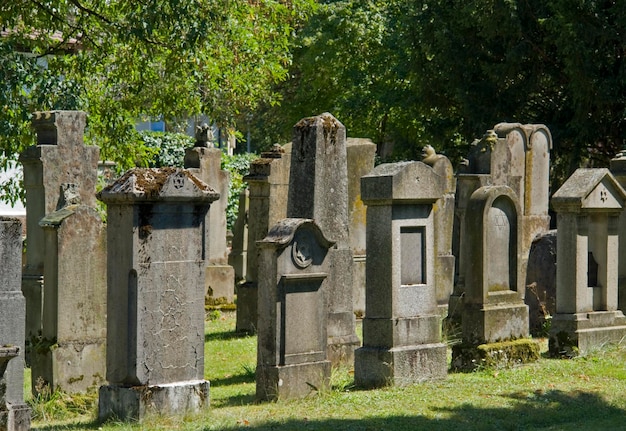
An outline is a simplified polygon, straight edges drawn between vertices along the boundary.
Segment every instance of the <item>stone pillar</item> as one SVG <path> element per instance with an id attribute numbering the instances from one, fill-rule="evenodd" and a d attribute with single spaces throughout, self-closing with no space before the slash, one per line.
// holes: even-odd
<path id="1" fill-rule="evenodd" d="M 300 397 L 329 387 L 331 363 L 327 359 L 327 346 L 325 296 L 328 292 L 328 278 L 331 264 L 329 250 L 332 245 L 313 221 L 308 219 L 283 219 L 272 228 L 265 239 L 259 242 L 259 308 L 256 386 L 257 399 L 270 400 Z"/>
<path id="2" fill-rule="evenodd" d="M 348 195 L 349 231 L 350 246 L 353 254 L 353 309 L 356 315 L 363 316 L 365 309 L 365 284 L 366 262 L 366 208 L 361 198 L 361 177 L 369 173 L 374 167 L 376 146 L 370 139 L 354 138 L 347 138 L 347 148 Z"/>
<path id="3" fill-rule="evenodd" d="M 286 217 L 287 200 L 289 185 L 289 178 L 291 154 L 291 143 L 282 147 L 277 145 L 270 151 L 262 153 L 261 158 L 255 160 L 251 163 L 249 174 L 243 178 L 248 185 L 249 195 L 247 261 L 246 281 L 238 286 L 236 330 L 240 332 L 257 332 L 258 257 L 257 242 L 265 238 L 270 228 L 280 220 Z"/>
<path id="4" fill-rule="evenodd" d="M 355 382 L 358 386 L 373 387 L 388 385 L 404 385 L 421 381 L 446 377 L 447 368 L 446 346 L 441 342 L 441 319 L 437 307 L 435 256 L 435 228 L 433 204 L 443 196 L 445 181 L 432 168 L 421 162 L 403 162 L 380 165 L 362 179 L 362 197 L 367 206 L 367 266 L 366 313 L 363 322 L 363 347 L 356 350 L 355 359 Z"/>
<path id="5" fill-rule="evenodd" d="M 462 343 L 453 347 L 452 367 L 459 369 L 472 369 L 482 364 L 488 366 L 504 363 L 508 365 L 536 360 L 539 353 L 538 345 L 528 338 L 529 329 L 528 310 L 523 298 L 525 277 L 521 274 L 521 212 L 517 196 L 510 187 L 500 185 L 483 187 L 474 192 L 469 201 L 465 218 L 467 243 L 463 250 L 466 265 L 465 290 L 462 318 Z"/>
<path id="6" fill-rule="evenodd" d="M 28 339 L 39 336 L 42 330 L 41 326 L 44 282 L 43 278 L 44 266 L 44 233 L 38 222 L 45 216 L 61 208 L 64 204 L 61 189 L 63 184 L 73 184 L 77 186 L 76 192 L 84 205 L 94 207 L 96 202 L 95 195 L 99 154 L 99 148 L 95 146 L 84 146 L 83 135 L 86 122 L 86 113 L 79 111 L 35 112 L 32 124 L 37 136 L 37 144 L 28 148 L 21 154 L 19 159 L 23 166 L 27 213 L 26 218 L 27 234 L 26 263 L 22 277 L 22 288 L 26 301 L 26 335 Z"/>
<path id="7" fill-rule="evenodd" d="M 557 215 L 557 282 L 556 313 L 553 317 L 550 333 L 550 353 L 554 356 L 564 356 L 583 355 L 608 343 L 620 343 L 626 335 L 626 318 L 618 306 L 618 233 L 619 219 L 626 197 L 626 193 L 608 169 L 577 169 L 552 197 L 552 203 Z"/>
<path id="8" fill-rule="evenodd" d="M 106 234 L 105 227 L 96 209 L 77 203 L 71 203 L 59 210 L 48 214 L 39 223 L 44 230 L 45 250 L 44 268 L 45 292 L 44 297 L 42 335 L 35 351 L 31 353 L 31 370 L 33 389 L 41 384 L 40 379 L 51 388 L 60 389 L 69 393 L 84 392 L 103 383 L 106 370 L 106 335 L 107 297 Z M 69 190 L 75 188 L 68 185 Z"/>
<path id="9" fill-rule="evenodd" d="M 203 409 L 209 406 L 209 382 L 204 380 L 204 276 L 208 245 L 205 241 L 205 223 L 210 204 L 219 198 L 219 194 L 186 170 L 165 168 L 161 169 L 133 169 L 100 193 L 100 199 L 107 204 L 108 282 L 107 378 L 109 385 L 100 387 L 99 416 L 101 420 L 113 416 L 125 420 L 141 420 L 147 413 L 176 414 Z"/>
<path id="10" fill-rule="evenodd" d="M 216 189 L 222 198 L 212 204 L 207 217 L 207 231 L 209 248 L 208 250 L 205 289 L 205 295 L 209 303 L 223 300 L 232 303 L 234 298 L 235 275 L 233 267 L 228 264 L 228 251 L 226 235 L 227 229 L 226 211 L 228 203 L 228 195 L 230 183 L 230 176 L 228 172 L 221 169 L 221 150 L 216 148 L 200 147 L 195 147 L 186 150 L 184 166 L 205 183 Z"/>
<path id="11" fill-rule="evenodd" d="M 618 237 L 619 245 L 618 274 L 618 309 L 626 313 L 626 212 L 622 211 L 619 218 L 619 233 Z M 610 170 L 614 177 L 618 181 L 622 188 L 626 188 L 626 151 L 622 151 L 613 158 L 610 162 Z"/>
<path id="12" fill-rule="evenodd" d="M 30 409 L 24 401 L 23 387 L 24 375 L 25 301 L 21 289 L 20 279 L 22 258 L 22 224 L 18 219 L 6 218 L 0 218 L 0 275 L 0 430 L 15 431 L 25 431 L 30 429 Z"/>
<path id="13" fill-rule="evenodd" d="M 355 319 L 353 311 L 352 288 L 353 259 L 349 241 L 348 185 L 347 177 L 346 134 L 345 127 L 330 114 L 326 113 L 319 116 L 306 118 L 297 123 L 294 127 L 287 218 L 313 218 L 325 234 L 336 246 L 331 252 L 332 269 L 329 275 L 329 291 L 327 296 L 328 330 L 328 355 L 333 364 L 352 364 L 354 360 L 354 350 L 360 343 L 355 331 Z"/>
<path id="14" fill-rule="evenodd" d="M 248 221 L 249 203 L 249 191 L 247 188 L 240 192 L 238 204 L 238 215 L 233 230 L 232 246 L 228 258 L 229 264 L 233 267 L 235 274 L 235 281 L 238 284 L 245 280 L 247 271 Z"/>

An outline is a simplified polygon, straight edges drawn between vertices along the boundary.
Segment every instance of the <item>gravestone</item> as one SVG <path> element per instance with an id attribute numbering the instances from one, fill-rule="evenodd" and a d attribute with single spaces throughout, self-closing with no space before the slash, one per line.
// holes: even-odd
<path id="1" fill-rule="evenodd" d="M 434 284 L 436 288 L 437 306 L 442 317 L 446 317 L 450 298 L 453 292 L 454 282 L 455 257 L 452 252 L 456 180 L 451 163 L 447 157 L 436 153 L 432 146 L 428 145 L 424 147 L 422 162 L 432 167 L 439 176 L 444 185 L 442 196 L 438 199 L 433 208 L 435 229 L 434 234 L 435 238 L 434 247 L 435 270 L 434 275 L 435 279 Z"/>
<path id="2" fill-rule="evenodd" d="M 25 431 L 30 429 L 30 409 L 24 401 L 23 385 L 24 381 L 24 347 L 25 325 L 25 301 L 21 290 L 22 244 L 22 223 L 17 219 L 1 217 L 0 222 L 0 275 L 0 430 L 15 431 Z"/>
<path id="3" fill-rule="evenodd" d="M 626 318 L 618 306 L 618 249 L 619 219 L 626 197 L 626 193 L 608 169 L 577 169 L 552 197 L 552 204 L 557 214 L 557 282 L 556 313 L 553 317 L 550 332 L 550 353 L 554 356 L 584 355 L 609 343 L 620 343 L 626 335 Z"/>
<path id="4" fill-rule="evenodd" d="M 624 210 L 619 217 L 619 248 L 618 271 L 618 309 L 626 313 L 626 213 Z M 626 189 L 626 151 L 623 150 L 610 161 L 610 171 L 621 186 L 621 187 Z"/>
<path id="5" fill-rule="evenodd" d="M 229 172 L 221 169 L 221 149 L 209 147 L 212 143 L 198 140 L 202 136 L 197 136 L 196 147 L 186 149 L 184 161 L 184 167 L 218 192 L 222 198 L 212 204 L 207 217 L 208 250 L 205 286 L 205 294 L 208 304 L 223 302 L 232 303 L 234 299 L 235 277 L 234 268 L 228 264 L 227 229 L 226 211 L 228 203 L 228 195 L 230 180 Z"/>
<path id="6" fill-rule="evenodd" d="M 233 227 L 233 233 L 231 250 L 228 257 L 229 264 L 233 267 L 235 274 L 235 280 L 237 285 L 245 281 L 247 270 L 248 222 L 249 208 L 249 191 L 247 188 L 240 192 L 238 203 L 238 213 L 237 218 Z"/>
<path id="7" fill-rule="evenodd" d="M 462 258 L 466 260 L 465 291 L 462 319 L 462 343 L 453 347 L 452 367 L 458 369 L 474 368 L 481 365 L 508 364 L 531 361 L 538 359 L 539 347 L 528 338 L 528 308 L 524 302 L 524 278 L 521 271 L 521 210 L 515 193 L 509 186 L 484 186 L 474 192 L 469 200 L 465 217 L 467 241 L 472 247 L 465 247 Z"/>
<path id="8" fill-rule="evenodd" d="M 437 306 L 435 255 L 435 217 L 434 204 L 444 196 L 447 179 L 437 174 L 434 169 L 421 162 L 403 162 L 379 165 L 369 174 L 362 177 L 362 198 L 367 206 L 367 266 L 366 311 L 363 323 L 363 346 L 355 351 L 355 382 L 358 386 L 373 387 L 388 385 L 403 385 L 420 381 L 445 377 L 447 368 L 446 346 L 441 342 L 441 319 Z"/>
<path id="9" fill-rule="evenodd" d="M 556 230 L 551 230 L 538 236 L 533 242 L 530 250 L 526 276 L 526 287 L 525 302 L 529 308 L 529 327 L 531 335 L 545 337 L 553 316 L 556 312 L 556 254 L 557 234 Z"/>
<path id="10" fill-rule="evenodd" d="M 257 257 L 258 253 L 256 242 L 264 239 L 270 228 L 280 220 L 286 217 L 287 199 L 288 195 L 291 152 L 291 144 L 283 146 L 275 145 L 271 151 L 262 153 L 261 158 L 255 160 L 250 164 L 250 173 L 243 178 L 248 185 L 249 195 L 247 259 L 245 283 L 238 285 L 236 322 L 236 331 L 241 332 L 256 332 L 257 326 L 258 267 Z"/>
<path id="11" fill-rule="evenodd" d="M 365 309 L 365 288 L 366 258 L 366 208 L 361 198 L 361 177 L 369 173 L 374 167 L 376 151 L 376 145 L 370 139 L 358 138 L 347 138 L 346 144 L 347 158 L 348 186 L 349 236 L 353 257 L 353 309 L 356 315 L 363 316 Z"/>
<path id="12" fill-rule="evenodd" d="M 115 417 L 125 420 L 140 420 L 150 413 L 175 414 L 203 409 L 209 406 L 209 382 L 204 379 L 204 277 L 208 245 L 205 240 L 205 225 L 210 204 L 220 195 L 188 171 L 170 168 L 156 169 L 133 169 L 102 191 L 98 197 L 107 204 L 108 280 L 107 377 L 109 385 L 100 387 L 99 419 Z"/>
<path id="13" fill-rule="evenodd" d="M 333 364 L 352 364 L 354 360 L 354 350 L 360 343 L 355 331 L 355 317 L 353 311 L 352 288 L 353 258 L 349 240 L 348 181 L 346 155 L 346 128 L 328 112 L 318 116 L 303 119 L 294 126 L 287 212 L 287 218 L 305 218 L 314 219 L 326 237 L 337 245 L 330 251 L 331 269 L 329 276 L 327 303 L 328 356 Z"/>
<path id="14" fill-rule="evenodd" d="M 45 289 L 44 270 L 45 249 L 44 242 L 44 230 L 39 224 L 41 218 L 63 207 L 62 184 L 75 184 L 77 194 L 84 206 L 95 207 L 96 203 L 95 194 L 99 153 L 99 147 L 84 145 L 83 137 L 87 113 L 79 111 L 51 111 L 49 112 L 36 112 L 33 116 L 32 124 L 37 137 L 37 144 L 27 148 L 20 156 L 19 160 L 23 165 L 24 184 L 27 211 L 26 218 L 27 235 L 26 262 L 22 276 L 22 289 L 26 302 L 26 336 L 29 341 L 37 342 L 36 338 L 41 336 L 42 326 L 41 318 L 42 314 L 43 294 Z"/>
<path id="15" fill-rule="evenodd" d="M 548 214 L 550 154 L 552 139 L 549 129 L 542 124 L 499 123 L 485 133 L 482 139 L 474 141 L 468 156 L 457 177 L 457 185 L 455 219 L 455 249 L 459 252 L 457 266 L 457 280 L 449 306 L 452 320 L 459 321 L 461 317 L 462 299 L 465 288 L 465 264 L 462 257 L 469 254 L 463 250 L 467 245 L 467 237 L 464 223 L 468 201 L 473 192 L 480 187 L 491 185 L 502 185 L 510 187 L 517 196 L 520 207 L 521 236 L 520 241 L 520 273 L 525 275 L 530 248 L 536 236 L 549 230 L 550 219 Z"/>
<path id="16" fill-rule="evenodd" d="M 330 362 L 327 358 L 327 345 L 325 296 L 328 292 L 329 273 L 331 264 L 329 250 L 332 245 L 324 236 L 321 230 L 311 219 L 286 219 L 280 221 L 271 229 L 266 238 L 258 242 L 259 252 L 259 289 L 258 308 L 259 312 L 256 381 L 256 395 L 259 400 L 285 399 L 305 396 L 313 392 L 328 389 L 330 380 Z"/>

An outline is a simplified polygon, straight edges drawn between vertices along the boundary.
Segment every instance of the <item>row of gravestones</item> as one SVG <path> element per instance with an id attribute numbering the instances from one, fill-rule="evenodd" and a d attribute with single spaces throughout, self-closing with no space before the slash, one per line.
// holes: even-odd
<path id="1" fill-rule="evenodd" d="M 354 242 L 349 233 L 350 219 L 359 217 L 349 203 L 350 188 L 345 128 L 329 114 L 300 121 L 294 130 L 288 181 L 272 181 L 270 173 L 284 169 L 273 161 L 288 158 L 278 150 L 267 154 L 251 168 L 248 240 L 260 239 L 257 252 L 247 251 L 247 282 L 237 293 L 256 298 L 253 325 L 258 331 L 257 393 L 260 398 L 299 396 L 328 384 L 331 363 L 355 364 L 355 381 L 362 386 L 397 385 L 446 375 L 446 348 L 441 342 L 440 309 L 447 297 L 463 328 L 463 343 L 454 351 L 453 363 L 469 367 L 483 351 L 476 346 L 500 341 L 489 354 L 523 350 L 522 358 L 531 358 L 536 349 L 528 338 L 528 311 L 523 302 L 525 258 L 533 235 L 547 229 L 547 184 L 550 138 L 546 127 L 501 124 L 474 145 L 464 172 L 458 175 L 456 214 L 452 215 L 454 182 L 449 161 L 426 148 L 425 161 L 382 165 L 359 177 L 366 228 L 367 261 L 353 259 Z M 37 116 L 38 145 L 23 154 L 28 205 L 29 244 L 22 291 L 41 298 L 41 283 L 45 280 L 42 334 L 30 334 L 32 368 L 46 383 L 65 388 L 62 379 L 88 387 L 102 383 L 105 345 L 107 382 L 100 390 L 100 417 L 140 418 L 152 408 L 163 413 L 208 406 L 208 382 L 203 380 L 204 262 L 210 259 L 209 208 L 219 195 L 188 170 L 132 170 L 99 194 L 107 205 L 106 260 L 96 253 L 104 248 L 104 231 L 92 207 L 96 150 L 82 145 L 83 113 L 57 112 Z M 558 354 L 576 347 L 583 352 L 597 343 L 617 339 L 624 332 L 623 316 L 617 308 L 617 220 L 626 194 L 607 170 L 578 171 L 554 196 L 563 235 L 562 269 L 576 266 L 575 279 L 560 284 L 551 349 Z M 365 266 L 366 298 L 362 348 L 356 336 L 353 309 L 353 279 L 359 265 Z M 25 416 L 20 385 L 13 382 L 7 390 L 8 417 L 16 424 Z M 3 318 L 3 328 L 19 328 L 20 290 L 13 282 L 0 303 L 19 315 L 12 320 Z M 458 238 L 460 282 L 451 291 L 454 277 L 453 236 Z M 23 348 L 23 332 L 5 329 L 2 337 Z M 32 249 L 31 230 L 40 227 L 44 248 Z M 287 209 L 283 216 L 272 193 L 286 193 Z M 13 359 L 4 375 L 14 380 L 20 364 Z M 254 225 L 253 209 L 262 210 L 265 229 Z M 0 352 L 0 359 L 15 356 L 18 349 L 10 345 Z M 198 161 L 207 149 L 200 146 L 187 153 Z M 3 243 L 14 255 L 20 236 Z M 454 215 L 461 226 L 458 237 L 451 233 Z M 88 333 L 77 349 L 76 334 Z M 108 295 L 99 283 L 108 275 Z M 103 328 L 105 306 L 108 310 L 108 329 Z M 597 265 L 592 278 L 589 261 Z M 572 277 L 572 270 L 556 278 Z M 522 339 L 504 347 L 502 342 Z"/>

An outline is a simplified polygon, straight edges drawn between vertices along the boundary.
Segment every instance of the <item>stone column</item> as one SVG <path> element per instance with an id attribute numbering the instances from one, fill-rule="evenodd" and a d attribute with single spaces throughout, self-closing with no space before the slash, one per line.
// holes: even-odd
<path id="1" fill-rule="evenodd" d="M 205 220 L 210 205 L 220 195 L 186 170 L 164 168 L 160 169 L 133 169 L 101 192 L 100 199 L 107 204 L 108 280 L 107 377 L 109 385 L 100 387 L 99 416 L 102 420 L 114 416 L 124 420 L 141 420 L 147 413 L 176 414 L 203 409 L 209 406 L 209 382 L 204 379 L 204 284 L 205 260 L 209 246 L 205 241 Z"/>
<path id="2" fill-rule="evenodd" d="M 0 275 L 0 429 L 10 431 L 25 431 L 30 429 L 30 409 L 24 401 L 23 387 L 24 377 L 24 344 L 25 322 L 25 301 L 22 293 L 20 280 L 22 257 L 22 224 L 18 219 L 6 218 L 0 218 Z"/>
<path id="3" fill-rule="evenodd" d="M 233 230 L 232 246 L 228 259 L 229 264 L 234 268 L 236 284 L 238 284 L 245 280 L 247 271 L 248 222 L 249 204 L 249 191 L 247 188 L 240 192 L 238 203 L 238 215 Z"/>
<path id="4" fill-rule="evenodd" d="M 618 237 L 619 245 L 618 274 L 618 309 L 626 313 L 626 212 L 622 211 L 619 217 L 619 233 Z M 620 151 L 610 162 L 610 170 L 623 189 L 626 188 L 626 151 Z"/>
<path id="5" fill-rule="evenodd" d="M 432 168 L 421 162 L 404 162 L 380 165 L 362 179 L 362 197 L 367 206 L 367 260 L 366 313 L 363 322 L 363 347 L 356 350 L 355 359 L 355 384 L 365 387 L 374 387 L 387 385 L 404 385 L 421 381 L 446 377 L 447 368 L 446 347 L 441 341 L 441 318 L 437 308 L 435 266 L 435 241 L 433 204 L 444 195 L 444 180 L 437 175 Z"/>
<path id="6" fill-rule="evenodd" d="M 349 241 L 348 189 L 346 151 L 346 131 L 344 126 L 330 114 L 326 113 L 319 116 L 303 119 L 294 126 L 287 218 L 314 218 L 324 234 L 337 245 L 331 252 L 332 269 L 329 275 L 329 291 L 327 296 L 328 328 L 328 355 L 333 364 L 352 364 L 354 360 L 354 350 L 360 343 L 355 332 L 355 317 L 353 311 L 352 288 L 353 259 Z"/>

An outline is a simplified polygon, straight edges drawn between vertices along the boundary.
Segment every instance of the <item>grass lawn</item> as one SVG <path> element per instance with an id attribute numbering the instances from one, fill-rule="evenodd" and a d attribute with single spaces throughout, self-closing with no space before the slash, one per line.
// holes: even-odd
<path id="1" fill-rule="evenodd" d="M 626 430 L 626 345 L 609 347 L 588 357 L 569 360 L 542 359 L 537 363 L 512 369 L 486 370 L 470 373 L 449 374 L 446 380 L 403 387 L 364 391 L 353 388 L 351 370 L 334 370 L 331 390 L 302 400 L 256 403 L 254 399 L 255 389 L 256 337 L 235 335 L 235 314 L 226 313 L 206 323 L 205 376 L 211 383 L 211 408 L 205 413 L 180 417 L 153 417 L 138 425 L 111 423 L 99 424 L 95 421 L 97 406 L 95 395 L 70 398 L 62 394 L 53 394 L 48 402 L 31 400 L 35 416 L 32 430 L 228 430 L 238 429 L 261 430 L 329 430 L 333 431 L 434 430 Z"/>

